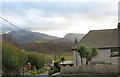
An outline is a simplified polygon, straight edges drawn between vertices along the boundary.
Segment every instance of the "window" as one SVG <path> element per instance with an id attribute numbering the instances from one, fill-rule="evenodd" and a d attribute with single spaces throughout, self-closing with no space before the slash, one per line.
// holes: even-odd
<path id="1" fill-rule="evenodd" d="M 111 51 L 111 57 L 115 57 L 120 56 L 120 51 L 119 53 L 118 48 L 112 48 Z"/>

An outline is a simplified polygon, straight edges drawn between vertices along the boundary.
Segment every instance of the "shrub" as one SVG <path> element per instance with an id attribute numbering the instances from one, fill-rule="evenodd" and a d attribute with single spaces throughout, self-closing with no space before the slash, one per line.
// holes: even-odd
<path id="1" fill-rule="evenodd" d="M 3 75 L 13 75 L 20 74 L 21 66 L 22 68 L 25 64 L 26 65 L 27 62 L 29 62 L 38 69 L 39 69 L 43 66 L 45 61 L 44 60 L 43 56 L 36 52 L 31 52 L 21 51 L 21 49 L 20 49 L 16 46 L 9 43 L 3 42 L 2 45 L 2 65 Z"/>
<path id="2" fill-rule="evenodd" d="M 3 42 L 2 45 L 2 64 L 3 74 L 8 74 L 6 75 L 10 74 L 8 75 L 15 73 L 14 71 L 16 71 L 18 75 L 20 73 L 17 71 L 19 71 L 21 67 L 25 64 L 26 60 L 24 56 L 23 54 L 22 56 L 22 53 L 19 48 L 14 45 L 7 43 Z"/>
<path id="3" fill-rule="evenodd" d="M 43 56 L 39 54 L 36 52 L 31 52 L 27 53 L 27 62 L 30 62 L 31 64 L 31 65 L 35 66 L 37 70 L 41 68 L 43 66 L 44 66 L 45 61 L 44 60 Z"/>

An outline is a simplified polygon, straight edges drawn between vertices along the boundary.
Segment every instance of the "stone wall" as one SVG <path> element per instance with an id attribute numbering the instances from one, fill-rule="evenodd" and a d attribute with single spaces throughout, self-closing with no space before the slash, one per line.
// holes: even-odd
<path id="1" fill-rule="evenodd" d="M 90 73 L 95 74 L 115 74 L 113 73 L 117 74 L 118 72 L 118 65 L 116 64 L 112 65 L 90 65 L 78 66 L 74 67 L 76 66 L 70 67 L 61 67 L 61 74 L 78 74 L 85 73 L 89 73 L 92 74 Z"/>

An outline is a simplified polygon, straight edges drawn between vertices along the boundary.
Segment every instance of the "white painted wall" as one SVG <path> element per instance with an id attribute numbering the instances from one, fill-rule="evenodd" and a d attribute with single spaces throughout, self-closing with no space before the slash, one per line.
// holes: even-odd
<path id="1" fill-rule="evenodd" d="M 74 66 L 78 66 L 76 64 L 76 52 L 77 51 L 73 50 L 73 62 Z"/>
<path id="2" fill-rule="evenodd" d="M 111 53 L 110 53 L 110 49 L 100 49 L 98 50 L 98 55 L 95 58 L 92 59 L 92 61 L 104 61 L 104 62 L 108 62 L 108 63 L 115 63 L 116 64 L 117 63 L 118 64 L 118 57 L 110 57 Z M 81 65 L 81 59 L 78 52 L 77 52 L 75 50 L 73 51 L 73 63 L 74 63 L 74 66 L 80 66 Z M 86 59 L 83 59 L 83 62 L 85 65 Z M 77 62 L 76 62 L 77 59 Z M 76 59 L 76 58 L 78 58 Z M 77 63 L 77 64 L 76 64 Z"/>
<path id="3" fill-rule="evenodd" d="M 98 50 L 98 54 L 95 58 L 94 57 L 92 61 L 101 61 L 110 62 L 110 49 L 100 49 Z"/>
<path id="4" fill-rule="evenodd" d="M 81 64 L 81 60 L 80 56 L 78 52 L 74 50 L 73 53 L 73 62 L 74 66 L 80 66 Z M 85 64 L 86 59 L 84 57 L 83 60 L 83 64 Z M 76 60 L 76 58 L 77 58 L 77 59 Z"/>
<path id="5" fill-rule="evenodd" d="M 111 57 L 111 63 L 113 63 L 118 64 L 118 60 L 120 60 L 120 58 L 118 57 Z"/>

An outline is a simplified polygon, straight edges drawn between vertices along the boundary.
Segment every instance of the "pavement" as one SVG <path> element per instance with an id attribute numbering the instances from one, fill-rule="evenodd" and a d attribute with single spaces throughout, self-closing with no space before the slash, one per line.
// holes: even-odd
<path id="1" fill-rule="evenodd" d="M 48 72 L 43 73 L 39 74 L 40 75 L 49 75 Z"/>
<path id="2" fill-rule="evenodd" d="M 58 73 L 51 74 L 54 75 L 60 75 L 60 72 L 56 72 Z"/>

